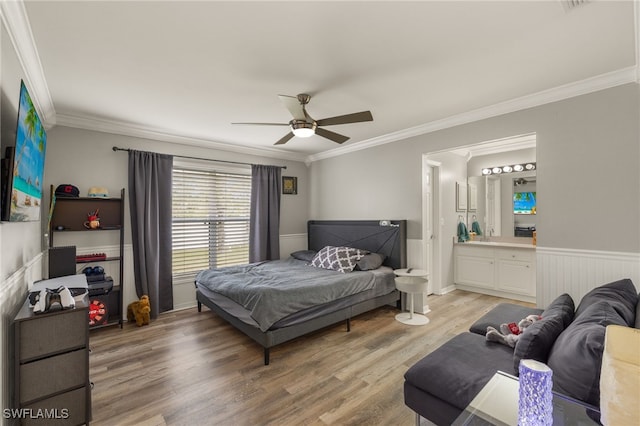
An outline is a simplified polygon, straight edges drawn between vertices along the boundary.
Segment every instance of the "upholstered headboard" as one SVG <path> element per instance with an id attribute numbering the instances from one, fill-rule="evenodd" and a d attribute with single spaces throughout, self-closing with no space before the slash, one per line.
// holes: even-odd
<path id="1" fill-rule="evenodd" d="M 407 263 L 406 258 L 406 220 L 381 220 L 377 221 L 371 220 L 310 220 L 308 224 L 308 249 L 318 251 L 326 246 L 345 246 L 363 249 L 373 252 L 384 254 L 386 258 L 383 264 L 394 269 L 405 268 Z"/>

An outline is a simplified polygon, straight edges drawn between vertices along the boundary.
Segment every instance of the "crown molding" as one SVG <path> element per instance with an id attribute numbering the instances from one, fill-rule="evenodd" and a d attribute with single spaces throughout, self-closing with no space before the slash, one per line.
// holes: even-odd
<path id="1" fill-rule="evenodd" d="M 57 114 L 57 125 L 87 130 L 166 142 L 236 153 L 285 160 L 303 162 L 306 156 L 305 154 L 287 152 L 274 149 L 264 148 L 256 148 L 245 146 L 234 145 L 209 139 L 184 136 L 173 134 L 161 129 L 154 129 L 150 127 L 134 125 L 117 121 L 85 116 L 78 116 L 63 114 Z"/>
<path id="2" fill-rule="evenodd" d="M 457 148 L 453 150 L 447 149 L 440 151 L 433 152 L 433 153 L 442 152 L 450 152 L 465 157 L 469 160 L 474 157 L 507 152 L 510 151 L 535 148 L 537 140 L 536 133 L 528 133 L 528 134 L 496 139 Z"/>
<path id="3" fill-rule="evenodd" d="M 2 21 L 6 29 L 24 73 L 29 92 L 35 107 L 40 112 L 40 117 L 46 128 L 52 127 L 56 122 L 56 113 L 35 43 L 23 1 L 0 1 L 0 13 Z"/>
<path id="4" fill-rule="evenodd" d="M 496 104 L 441 119 L 367 140 L 358 142 L 352 144 L 309 156 L 305 160 L 306 164 L 317 161 L 397 141 L 493 117 L 566 99 L 633 82 L 637 82 L 638 66 L 633 66 L 557 87 Z"/>

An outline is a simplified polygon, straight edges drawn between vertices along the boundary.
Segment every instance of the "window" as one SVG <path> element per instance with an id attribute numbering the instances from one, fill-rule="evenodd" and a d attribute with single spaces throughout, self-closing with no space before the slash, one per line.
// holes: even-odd
<path id="1" fill-rule="evenodd" d="M 185 166 L 174 163 L 172 198 L 172 228 L 173 276 L 177 277 L 194 274 L 204 269 L 248 263 L 251 181 L 250 171 L 228 171 L 224 169 L 212 170 L 205 170 L 192 166 Z"/>

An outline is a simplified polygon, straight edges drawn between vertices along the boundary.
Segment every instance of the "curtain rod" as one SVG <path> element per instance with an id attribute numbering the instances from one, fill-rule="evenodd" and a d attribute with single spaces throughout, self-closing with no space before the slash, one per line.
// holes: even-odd
<path id="1" fill-rule="evenodd" d="M 172 155 L 173 157 L 177 157 L 181 158 L 199 160 L 210 161 L 226 163 L 235 164 L 247 165 L 251 166 L 255 164 L 250 163 L 234 161 L 224 160 L 210 159 L 206 158 L 189 156 L 177 155 Z M 125 151 L 129 152 L 132 149 L 126 148 L 120 148 L 115 146 L 111 149 L 114 151 Z M 287 169 L 287 166 L 272 166 L 275 167 L 279 167 L 283 169 Z"/>

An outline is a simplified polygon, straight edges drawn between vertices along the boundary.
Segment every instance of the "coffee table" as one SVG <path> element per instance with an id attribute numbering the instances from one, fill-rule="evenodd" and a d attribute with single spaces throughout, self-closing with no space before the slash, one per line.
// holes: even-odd
<path id="1" fill-rule="evenodd" d="M 468 425 L 478 426 L 491 425 L 507 426 L 518 425 L 518 378 L 503 372 L 498 371 L 452 424 L 457 426 Z M 599 411 L 597 407 L 590 406 L 584 403 L 558 393 L 553 392 L 553 417 L 554 425 L 576 425 L 583 426 L 598 425 Z"/>

